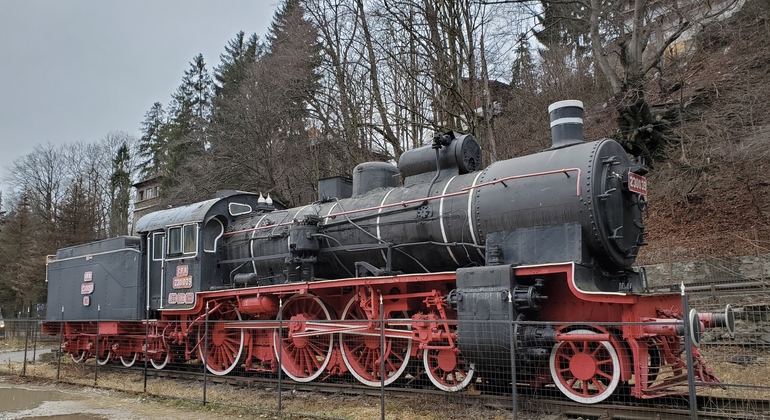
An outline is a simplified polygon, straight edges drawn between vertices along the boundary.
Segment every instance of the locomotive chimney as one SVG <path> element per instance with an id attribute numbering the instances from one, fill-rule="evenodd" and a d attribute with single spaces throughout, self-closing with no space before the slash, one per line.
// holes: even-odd
<path id="1" fill-rule="evenodd" d="M 579 143 L 583 141 L 583 102 L 576 100 L 565 100 L 551 104 L 548 108 L 550 122 L 552 141 L 552 147 L 548 150 L 560 148 Z"/>

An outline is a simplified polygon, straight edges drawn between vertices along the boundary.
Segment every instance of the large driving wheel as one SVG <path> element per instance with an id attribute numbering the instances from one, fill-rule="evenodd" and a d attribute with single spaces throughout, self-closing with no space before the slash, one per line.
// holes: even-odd
<path id="1" fill-rule="evenodd" d="M 442 349 L 426 349 L 423 353 L 423 361 L 426 373 L 433 384 L 438 388 L 444 391 L 455 392 L 464 389 L 472 380 L 474 373 L 474 365 L 464 360 L 454 349 L 448 348 Z"/>
<path id="2" fill-rule="evenodd" d="M 317 378 L 323 373 L 330 361 L 333 348 L 333 335 L 329 333 L 314 332 L 308 328 L 308 321 L 327 320 L 332 319 L 326 306 L 319 298 L 308 295 L 300 295 L 290 298 L 283 307 L 282 318 L 282 329 L 274 332 L 274 346 L 276 357 L 280 356 L 277 351 L 281 350 L 280 360 L 283 372 L 292 379 L 299 382 L 310 382 Z"/>
<path id="3" fill-rule="evenodd" d="M 566 396 L 574 401 L 587 404 L 598 403 L 609 397 L 617 388 L 620 378 L 620 365 L 617 353 L 612 344 L 608 341 L 577 340 L 579 341 L 564 341 L 556 343 L 551 352 L 549 365 L 552 377 L 556 385 Z M 592 335 L 597 333 L 587 330 L 574 330 L 567 333 L 577 335 Z"/>
<path id="4" fill-rule="evenodd" d="M 212 373 L 219 376 L 229 374 L 238 364 L 244 349 L 244 333 L 242 329 L 228 329 L 225 325 L 226 321 L 242 320 L 240 314 L 232 305 L 225 304 L 209 315 L 208 336 L 207 343 L 204 336 L 205 326 L 201 325 L 198 330 L 198 353 L 201 360 L 205 360 L 206 368 Z M 203 347 L 208 344 L 205 353 Z"/>
<path id="5" fill-rule="evenodd" d="M 366 385 L 376 387 L 390 384 L 400 377 L 408 365 L 412 346 L 412 339 L 389 337 L 387 330 L 411 330 L 409 325 L 389 325 L 385 322 L 385 347 L 384 352 L 380 345 L 380 333 L 378 320 L 370 320 L 378 326 L 374 328 L 367 328 L 368 317 L 359 304 L 355 296 L 347 305 L 342 316 L 342 320 L 363 321 L 354 327 L 359 327 L 355 333 L 340 333 L 340 345 L 343 361 L 353 376 L 360 382 Z M 381 361 L 384 354 L 385 366 L 384 375 L 381 369 Z M 405 313 L 390 315 L 397 315 L 403 318 L 408 318 Z"/>

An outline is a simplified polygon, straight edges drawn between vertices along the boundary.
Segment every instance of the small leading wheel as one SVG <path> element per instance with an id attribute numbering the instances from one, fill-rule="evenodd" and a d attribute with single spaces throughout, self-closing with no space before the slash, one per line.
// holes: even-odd
<path id="1" fill-rule="evenodd" d="M 409 325 L 389 325 L 385 322 L 385 351 L 383 352 L 380 345 L 380 331 L 378 320 L 369 320 L 366 314 L 361 307 L 355 296 L 347 305 L 342 316 L 342 320 L 363 321 L 355 327 L 357 333 L 340 333 L 340 347 L 344 363 L 353 376 L 360 382 L 368 386 L 377 387 L 382 385 L 386 386 L 397 380 L 402 375 L 408 364 L 412 347 L 412 338 L 388 337 L 388 330 L 411 330 Z M 384 352 L 385 368 L 384 375 L 381 371 L 381 363 Z M 367 328 L 367 320 L 378 325 L 374 328 Z M 400 313 L 401 318 L 407 318 L 406 313 Z"/>
<path id="2" fill-rule="evenodd" d="M 318 320 L 331 320 L 330 312 L 320 298 L 308 295 L 299 295 L 293 297 L 284 305 L 282 315 L 282 329 L 274 332 L 274 346 L 276 358 L 280 347 L 282 353 L 280 358 L 282 371 L 292 379 L 298 382 L 310 382 L 317 378 L 324 372 L 330 361 L 333 348 L 333 334 L 308 332 L 308 322 Z"/>
<path id="3" fill-rule="evenodd" d="M 598 403 L 609 397 L 617 388 L 620 378 L 620 365 L 618 355 L 612 344 L 608 341 L 576 340 L 578 341 L 564 341 L 556 343 L 551 352 L 549 365 L 552 377 L 556 385 L 566 396 L 574 401 L 586 404 Z M 578 335 L 589 335 L 598 334 L 592 331 L 580 329 L 568 332 L 567 334 Z"/>
<path id="4" fill-rule="evenodd" d="M 423 353 L 423 360 L 426 373 L 433 384 L 438 388 L 444 391 L 455 392 L 464 389 L 472 380 L 474 373 L 474 365 L 467 362 L 451 348 L 445 348 L 443 349 L 426 349 Z"/>
<path id="5" fill-rule="evenodd" d="M 87 352 L 82 350 L 81 350 L 76 353 L 70 353 L 71 359 L 72 357 L 73 362 L 78 363 L 82 363 L 86 360 L 87 356 Z"/>
<path id="6" fill-rule="evenodd" d="M 139 353 L 133 352 L 128 356 L 121 356 L 119 357 L 122 364 L 126 367 L 130 367 L 134 365 L 138 358 L 138 354 Z"/>
<path id="7" fill-rule="evenodd" d="M 107 352 L 102 355 L 105 356 L 101 358 L 98 356 L 96 356 L 96 363 L 101 366 L 105 365 L 110 361 L 111 357 L 111 352 L 109 349 Z"/>
<path id="8" fill-rule="evenodd" d="M 198 352 L 200 360 L 205 360 L 206 368 L 213 374 L 220 376 L 230 373 L 239 363 L 244 347 L 244 329 L 226 328 L 226 321 L 242 320 L 240 314 L 232 305 L 225 303 L 216 310 L 209 314 L 208 337 L 206 342 L 204 332 L 207 328 L 203 325 L 198 328 Z M 207 347 L 204 356 L 204 347 L 207 343 Z"/>

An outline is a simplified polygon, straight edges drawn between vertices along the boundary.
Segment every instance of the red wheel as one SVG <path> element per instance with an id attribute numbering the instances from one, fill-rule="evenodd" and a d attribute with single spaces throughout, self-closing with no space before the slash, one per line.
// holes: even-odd
<path id="1" fill-rule="evenodd" d="M 384 385 L 387 386 L 399 378 L 407 367 L 412 347 L 412 339 L 388 337 L 388 330 L 408 330 L 412 328 L 407 325 L 389 325 L 385 322 L 385 351 L 383 352 L 380 345 L 380 334 L 379 325 L 375 328 L 367 328 L 367 323 L 363 322 L 355 326 L 356 333 L 341 333 L 340 338 L 340 344 L 343 361 L 355 378 L 365 385 L 376 387 L 381 386 L 384 378 Z M 358 300 L 354 297 L 347 305 L 342 316 L 342 320 L 368 320 L 367 315 L 360 306 Z M 385 373 L 381 373 L 381 361 L 384 353 L 385 362 Z M 400 314 L 402 318 L 407 318 L 406 314 Z M 377 320 L 372 321 L 378 324 Z"/>
<path id="2" fill-rule="evenodd" d="M 111 351 L 109 350 L 105 353 L 103 353 L 103 357 L 101 358 L 97 356 L 96 359 L 96 363 L 101 366 L 103 366 L 110 362 L 111 356 Z"/>
<path id="3" fill-rule="evenodd" d="M 159 370 L 164 368 L 172 359 L 172 355 L 164 335 L 166 331 L 157 324 L 153 324 L 151 332 L 149 336 L 149 346 L 147 350 L 147 357 L 154 368 Z"/>
<path id="4" fill-rule="evenodd" d="M 308 325 L 308 321 L 332 319 L 326 306 L 319 298 L 309 295 L 293 296 L 283 307 L 282 321 L 283 329 L 274 331 L 274 347 L 277 358 L 279 347 L 282 352 L 281 357 L 282 369 L 284 373 L 292 379 L 299 382 L 310 382 L 322 374 L 330 361 L 333 348 L 333 335 L 329 333 L 318 332 L 314 333 L 312 326 Z"/>
<path id="5" fill-rule="evenodd" d="M 423 353 L 423 360 L 426 373 L 433 384 L 438 388 L 444 391 L 455 392 L 463 389 L 471 382 L 474 372 L 474 365 L 465 361 L 462 357 L 453 350 L 449 348 L 443 349 L 426 349 Z"/>
<path id="6" fill-rule="evenodd" d="M 138 358 L 138 353 L 134 352 L 127 357 L 120 356 L 121 363 L 126 367 L 130 367 L 134 365 L 134 364 Z"/>
<path id="7" fill-rule="evenodd" d="M 107 364 L 110 360 L 112 355 L 111 351 L 111 347 L 106 338 L 99 343 L 99 352 L 101 353 L 101 357 L 97 354 L 95 358 L 98 365 L 103 366 Z"/>
<path id="8" fill-rule="evenodd" d="M 171 360 L 171 352 L 167 349 L 155 356 L 158 357 L 151 357 L 150 360 L 151 363 L 154 368 L 159 370 L 164 368 Z"/>
<path id="9" fill-rule="evenodd" d="M 601 402 L 610 396 L 617 388 L 620 378 L 620 365 L 617 352 L 609 341 L 601 341 L 582 340 L 578 341 L 565 341 L 556 343 L 552 350 L 549 364 L 552 377 L 557 387 L 569 398 L 577 402 L 588 404 Z M 587 330 L 574 330 L 566 334 L 592 335 L 597 333 Z"/>
<path id="10" fill-rule="evenodd" d="M 234 308 L 226 304 L 216 311 L 209 314 L 208 337 L 207 342 L 204 337 L 205 326 L 200 326 L 198 330 L 198 352 L 200 360 L 205 360 L 206 368 L 212 373 L 219 376 L 229 374 L 238 364 L 244 349 L 244 333 L 242 329 L 226 329 L 226 322 L 216 322 L 241 320 L 240 313 Z M 204 347 L 207 343 L 208 346 L 204 355 Z"/>
<path id="11" fill-rule="evenodd" d="M 87 356 L 87 352 L 82 350 L 81 350 L 76 353 L 70 353 L 71 359 L 72 357 L 73 362 L 78 363 L 82 363 L 86 360 Z"/>

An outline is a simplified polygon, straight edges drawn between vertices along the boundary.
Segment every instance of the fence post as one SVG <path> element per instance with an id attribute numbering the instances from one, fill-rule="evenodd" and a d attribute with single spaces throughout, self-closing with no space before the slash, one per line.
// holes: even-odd
<path id="1" fill-rule="evenodd" d="M 515 351 L 516 341 L 515 333 L 517 322 L 514 317 L 514 310 L 512 296 L 512 291 L 509 291 L 509 311 L 511 320 L 510 327 L 510 352 L 512 393 L 512 407 L 514 420 L 516 420 L 518 412 L 517 403 L 516 365 L 515 361 L 516 355 Z"/>
<path id="2" fill-rule="evenodd" d="M 29 324 L 30 318 L 30 307 L 28 307 L 27 315 L 25 323 L 25 339 L 24 354 L 23 365 L 21 375 L 22 377 L 26 377 L 27 354 L 28 346 Z"/>
<path id="3" fill-rule="evenodd" d="M 100 317 L 100 305 L 97 305 L 97 323 L 96 328 L 95 351 L 95 358 L 94 381 L 94 386 L 97 386 L 99 361 L 99 351 Z"/>
<path id="4" fill-rule="evenodd" d="M 381 419 L 385 420 L 385 394 L 384 390 L 385 386 L 385 356 L 386 358 L 385 350 L 384 327 L 384 308 L 382 294 L 379 294 L 380 334 L 380 347 L 381 351 L 380 362 L 380 369 L 381 382 L 380 391 Z"/>
<path id="5" fill-rule="evenodd" d="M 57 366 L 56 381 L 59 381 L 60 376 L 60 372 L 62 353 L 61 349 L 62 347 L 63 337 L 65 333 L 64 328 L 64 312 L 65 308 L 62 305 L 60 320 L 60 328 L 59 335 L 60 337 L 59 346 L 56 353 L 58 361 Z"/>
<path id="6" fill-rule="evenodd" d="M 681 292 L 683 313 L 685 334 L 686 357 L 689 393 L 690 414 L 692 419 L 698 419 L 697 402 L 694 373 L 693 354 L 692 348 L 693 344 L 690 334 L 693 328 L 697 328 L 697 326 L 690 326 L 689 304 L 685 289 L 684 282 L 681 282 Z"/>
<path id="7" fill-rule="evenodd" d="M 39 320 L 39 315 L 36 310 L 36 320 L 33 327 L 33 355 L 32 360 L 33 364 L 35 363 L 36 359 L 36 352 L 37 336 L 36 331 L 39 324 L 38 318 Z"/>
<path id="8" fill-rule="evenodd" d="M 279 323 L 278 336 L 279 340 L 278 344 L 278 348 L 276 349 L 278 356 L 278 380 L 277 413 L 279 418 L 281 417 L 282 407 L 282 340 L 282 333 L 283 335 L 282 326 L 282 315 L 283 305 L 282 298 L 279 298 L 279 306 L 278 319 Z"/>
<path id="9" fill-rule="evenodd" d="M 207 382 L 207 362 L 208 340 L 208 332 L 209 324 L 208 326 L 209 316 L 209 302 L 206 302 L 206 310 L 204 324 L 204 347 L 201 353 L 203 354 L 203 405 L 206 406 Z"/>

